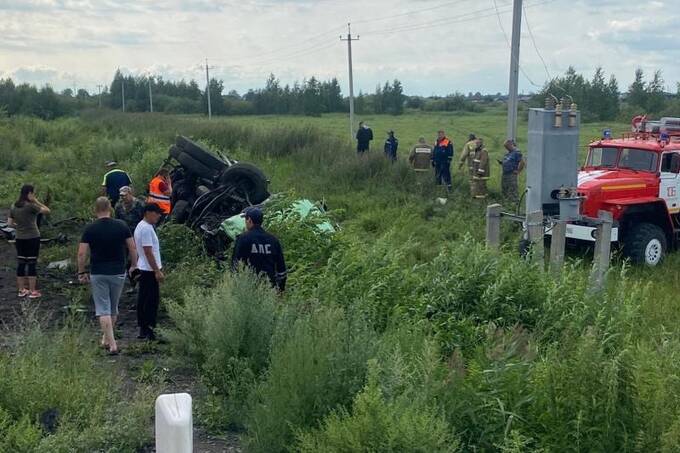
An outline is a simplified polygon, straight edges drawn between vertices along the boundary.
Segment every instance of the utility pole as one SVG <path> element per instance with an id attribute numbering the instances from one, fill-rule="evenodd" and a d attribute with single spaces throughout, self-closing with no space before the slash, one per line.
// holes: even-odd
<path id="1" fill-rule="evenodd" d="M 100 84 L 97 85 L 98 91 L 98 105 L 100 109 L 102 106 L 102 102 L 101 93 L 102 85 Z"/>
<path id="2" fill-rule="evenodd" d="M 512 32 L 511 53 L 508 110 L 507 139 L 517 140 L 517 120 L 518 98 L 518 83 L 519 69 L 520 43 L 522 12 L 522 0 L 513 0 L 513 17 Z"/>
<path id="3" fill-rule="evenodd" d="M 122 112 L 125 112 L 125 94 L 124 77 L 121 81 L 122 100 Z"/>
<path id="4" fill-rule="evenodd" d="M 210 88 L 210 84 L 209 71 L 208 60 L 206 57 L 206 62 L 205 66 L 206 72 L 206 90 L 208 109 L 208 113 L 209 121 L 211 118 L 211 107 Z"/>
<path id="5" fill-rule="evenodd" d="M 153 108 L 152 89 L 151 83 L 152 79 L 150 75 L 148 78 L 149 102 L 150 112 L 153 113 Z"/>
<path id="6" fill-rule="evenodd" d="M 353 38 L 351 34 L 351 25 L 352 24 L 348 23 L 348 33 L 346 38 L 340 37 L 341 41 L 347 41 L 348 45 L 348 57 L 349 79 L 349 97 L 350 119 L 350 138 L 353 139 L 354 137 L 354 102 L 353 79 L 352 52 L 352 41 L 359 41 L 359 36 Z"/>

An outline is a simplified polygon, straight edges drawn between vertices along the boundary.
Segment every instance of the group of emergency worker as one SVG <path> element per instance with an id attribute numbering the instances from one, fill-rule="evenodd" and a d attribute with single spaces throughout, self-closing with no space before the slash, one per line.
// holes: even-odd
<path id="1" fill-rule="evenodd" d="M 447 137 L 444 130 L 439 130 L 434 146 L 429 145 L 424 137 L 420 137 L 417 144 L 413 146 L 408 157 L 409 163 L 416 172 L 434 172 L 436 184 L 443 186 L 450 190 L 452 186 L 451 164 L 454 159 L 454 150 L 453 141 Z M 471 133 L 462 149 L 458 168 L 467 172 L 469 180 L 471 198 L 479 199 L 485 199 L 488 194 L 487 182 L 491 175 L 490 156 L 483 139 Z M 519 195 L 518 186 L 518 177 L 526 165 L 521 152 L 513 140 L 508 139 L 504 143 L 505 153 L 502 158 L 497 160 L 502 172 L 501 183 L 502 194 L 506 199 L 517 200 Z M 358 154 L 363 155 L 369 151 L 369 145 L 373 137 L 373 132 L 365 123 L 361 122 L 356 136 Z M 385 146 L 385 154 L 392 161 L 396 161 L 397 141 L 393 131 L 389 131 Z"/>

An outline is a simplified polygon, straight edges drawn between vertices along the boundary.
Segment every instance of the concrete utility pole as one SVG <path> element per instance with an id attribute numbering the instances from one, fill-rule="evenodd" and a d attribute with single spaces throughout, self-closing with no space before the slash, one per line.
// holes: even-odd
<path id="1" fill-rule="evenodd" d="M 348 45 L 348 56 L 349 78 L 349 97 L 350 119 L 350 138 L 353 139 L 354 137 L 354 99 L 353 78 L 352 55 L 352 41 L 359 41 L 359 36 L 353 38 L 351 34 L 351 25 L 352 24 L 348 23 L 348 33 L 346 38 L 340 37 L 341 41 L 347 41 Z"/>
<path id="2" fill-rule="evenodd" d="M 517 120 L 518 98 L 518 82 L 519 68 L 520 46 L 521 23 L 522 17 L 522 0 L 513 0 L 513 17 L 512 34 L 511 53 L 508 110 L 507 139 L 517 140 Z"/>
<path id="3" fill-rule="evenodd" d="M 210 88 L 210 84 L 209 71 L 208 60 L 206 57 L 206 62 L 205 66 L 206 72 L 206 90 L 208 109 L 208 116 L 210 120 L 212 115 L 211 112 L 211 107 Z"/>
<path id="4" fill-rule="evenodd" d="M 102 102 L 101 93 L 102 85 L 100 84 L 97 85 L 98 91 L 98 105 L 100 109 L 102 106 Z"/>
<path id="5" fill-rule="evenodd" d="M 124 79 L 122 79 L 121 83 L 122 101 L 122 112 L 125 112 L 125 92 Z"/>
<path id="6" fill-rule="evenodd" d="M 153 103 L 152 92 L 151 81 L 152 79 L 150 75 L 148 78 L 149 102 L 150 112 L 153 113 Z"/>

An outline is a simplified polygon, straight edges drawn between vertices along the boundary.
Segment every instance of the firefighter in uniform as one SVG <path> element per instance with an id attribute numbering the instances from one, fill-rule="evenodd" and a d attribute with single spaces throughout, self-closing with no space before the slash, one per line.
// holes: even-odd
<path id="1" fill-rule="evenodd" d="M 237 272 L 239 263 L 244 263 L 251 268 L 258 274 L 266 274 L 272 286 L 276 288 L 281 292 L 285 290 L 287 271 L 282 248 L 277 238 L 262 228 L 263 214 L 259 208 L 252 207 L 245 210 L 246 229 L 245 233 L 237 237 L 232 258 L 232 270 Z"/>
<path id="2" fill-rule="evenodd" d="M 471 194 L 474 199 L 485 199 L 487 196 L 487 182 L 490 176 L 489 155 L 487 150 L 484 145 L 482 138 L 476 140 L 476 146 L 473 158 L 472 193 Z"/>
<path id="3" fill-rule="evenodd" d="M 477 141 L 475 134 L 470 134 L 468 142 L 463 146 L 462 153 L 458 168 L 461 169 L 465 166 L 467 166 L 470 182 L 470 186 L 471 194 L 474 190 L 473 185 L 474 167 L 473 163 L 475 151 L 477 147 Z"/>
<path id="4" fill-rule="evenodd" d="M 502 167 L 502 192 L 503 196 L 511 200 L 516 201 L 518 198 L 518 176 L 524 168 L 525 164 L 521 153 L 513 140 L 507 139 L 504 145 L 507 151 L 502 160 L 497 161 Z"/>
<path id="5" fill-rule="evenodd" d="M 164 217 L 170 215 L 172 208 L 171 204 L 172 186 L 168 170 L 162 167 L 151 181 L 149 185 L 149 194 L 146 200 L 147 204 L 155 203 L 160 207 Z"/>
<path id="6" fill-rule="evenodd" d="M 413 169 L 417 172 L 425 172 L 430 171 L 431 165 L 432 147 L 427 144 L 424 137 L 420 137 L 417 144 L 412 148 L 408 158 Z"/>
<path id="7" fill-rule="evenodd" d="M 452 187 L 450 167 L 454 155 L 453 144 L 446 136 L 444 131 L 440 129 L 432 155 L 432 165 L 435 170 L 435 179 L 437 185 L 446 185 L 448 191 Z"/>

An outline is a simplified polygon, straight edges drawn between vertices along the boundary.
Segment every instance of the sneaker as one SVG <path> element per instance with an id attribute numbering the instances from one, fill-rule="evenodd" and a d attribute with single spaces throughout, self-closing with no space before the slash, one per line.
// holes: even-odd
<path id="1" fill-rule="evenodd" d="M 30 299 L 36 299 L 42 297 L 42 296 L 41 292 L 36 290 L 37 291 L 30 291 L 30 292 L 27 297 Z"/>
<path id="2" fill-rule="evenodd" d="M 22 289 L 18 291 L 17 297 L 22 298 L 28 296 L 30 293 L 31 292 L 27 289 Z"/>

